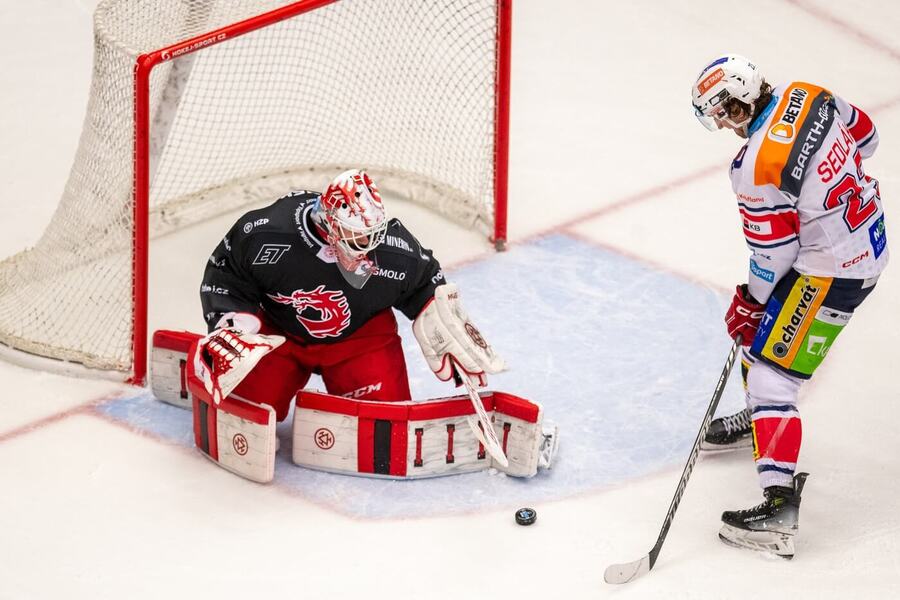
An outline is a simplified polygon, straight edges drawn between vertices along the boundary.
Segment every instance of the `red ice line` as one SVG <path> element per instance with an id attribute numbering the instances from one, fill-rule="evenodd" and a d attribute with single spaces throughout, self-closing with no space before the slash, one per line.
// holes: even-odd
<path id="1" fill-rule="evenodd" d="M 886 55 L 899 62 L 900 62 L 900 52 L 877 38 L 849 24 L 840 18 L 805 0 L 785 0 L 787 3 L 792 5 L 814 18 L 821 20 L 830 25 L 842 30 L 855 37 L 865 45 Z"/>
<path id="2" fill-rule="evenodd" d="M 91 415 L 95 414 L 94 409 L 98 406 L 118 397 L 118 393 L 117 395 L 105 396 L 82 403 L 65 410 L 25 424 L 6 432 L 0 432 L 0 444 L 49 425 L 56 423 L 71 416 L 81 414 Z"/>

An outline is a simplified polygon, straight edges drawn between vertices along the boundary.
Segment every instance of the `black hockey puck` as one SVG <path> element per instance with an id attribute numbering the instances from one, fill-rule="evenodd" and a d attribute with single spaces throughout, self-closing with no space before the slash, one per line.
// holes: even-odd
<path id="1" fill-rule="evenodd" d="M 515 513 L 515 517 L 516 523 L 523 526 L 527 526 L 533 524 L 536 520 L 537 515 L 535 510 L 531 508 L 519 508 Z"/>

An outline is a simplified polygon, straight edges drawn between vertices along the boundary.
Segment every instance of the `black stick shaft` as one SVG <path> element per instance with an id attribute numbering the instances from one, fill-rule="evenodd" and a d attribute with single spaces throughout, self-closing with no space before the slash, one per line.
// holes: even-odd
<path id="1" fill-rule="evenodd" d="M 735 339 L 729 354 L 697 436 L 661 529 L 658 539 L 649 554 L 650 561 L 649 566 L 652 570 L 671 525 L 676 511 L 680 502 L 687 483 L 699 454 L 700 445 L 710 426 L 712 418 L 718 405 L 742 342 L 742 338 L 739 334 Z"/>

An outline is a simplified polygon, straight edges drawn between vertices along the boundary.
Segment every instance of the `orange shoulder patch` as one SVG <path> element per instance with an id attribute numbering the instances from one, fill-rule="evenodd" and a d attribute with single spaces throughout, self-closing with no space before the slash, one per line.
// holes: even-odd
<path id="1" fill-rule="evenodd" d="M 757 185 L 773 184 L 780 189 L 782 185 L 782 173 L 787 163 L 801 127 L 808 115 L 814 99 L 826 90 L 818 86 L 801 82 L 794 82 L 787 87 L 775 111 L 770 126 L 761 134 L 765 136 L 760 147 L 755 161 L 754 182 Z"/>

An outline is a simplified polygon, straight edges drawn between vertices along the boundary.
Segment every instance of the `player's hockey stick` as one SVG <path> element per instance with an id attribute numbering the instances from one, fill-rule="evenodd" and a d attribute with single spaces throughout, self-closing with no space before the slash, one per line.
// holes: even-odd
<path id="1" fill-rule="evenodd" d="M 700 445 L 708 430 L 714 413 L 717 407 L 741 345 L 742 337 L 738 335 L 733 344 L 697 436 L 656 542 L 648 554 L 633 562 L 609 565 L 604 573 L 604 580 L 610 584 L 622 584 L 627 583 L 649 572 L 655 564 L 674 517 L 689 478 L 699 453 Z"/>
<path id="2" fill-rule="evenodd" d="M 479 395 L 469 376 L 459 365 L 454 369 L 455 376 L 462 380 L 477 414 L 468 416 L 467 421 L 474 434 L 491 456 L 503 466 L 508 468 L 508 460 L 497 437 L 496 433 L 482 403 Z"/>

